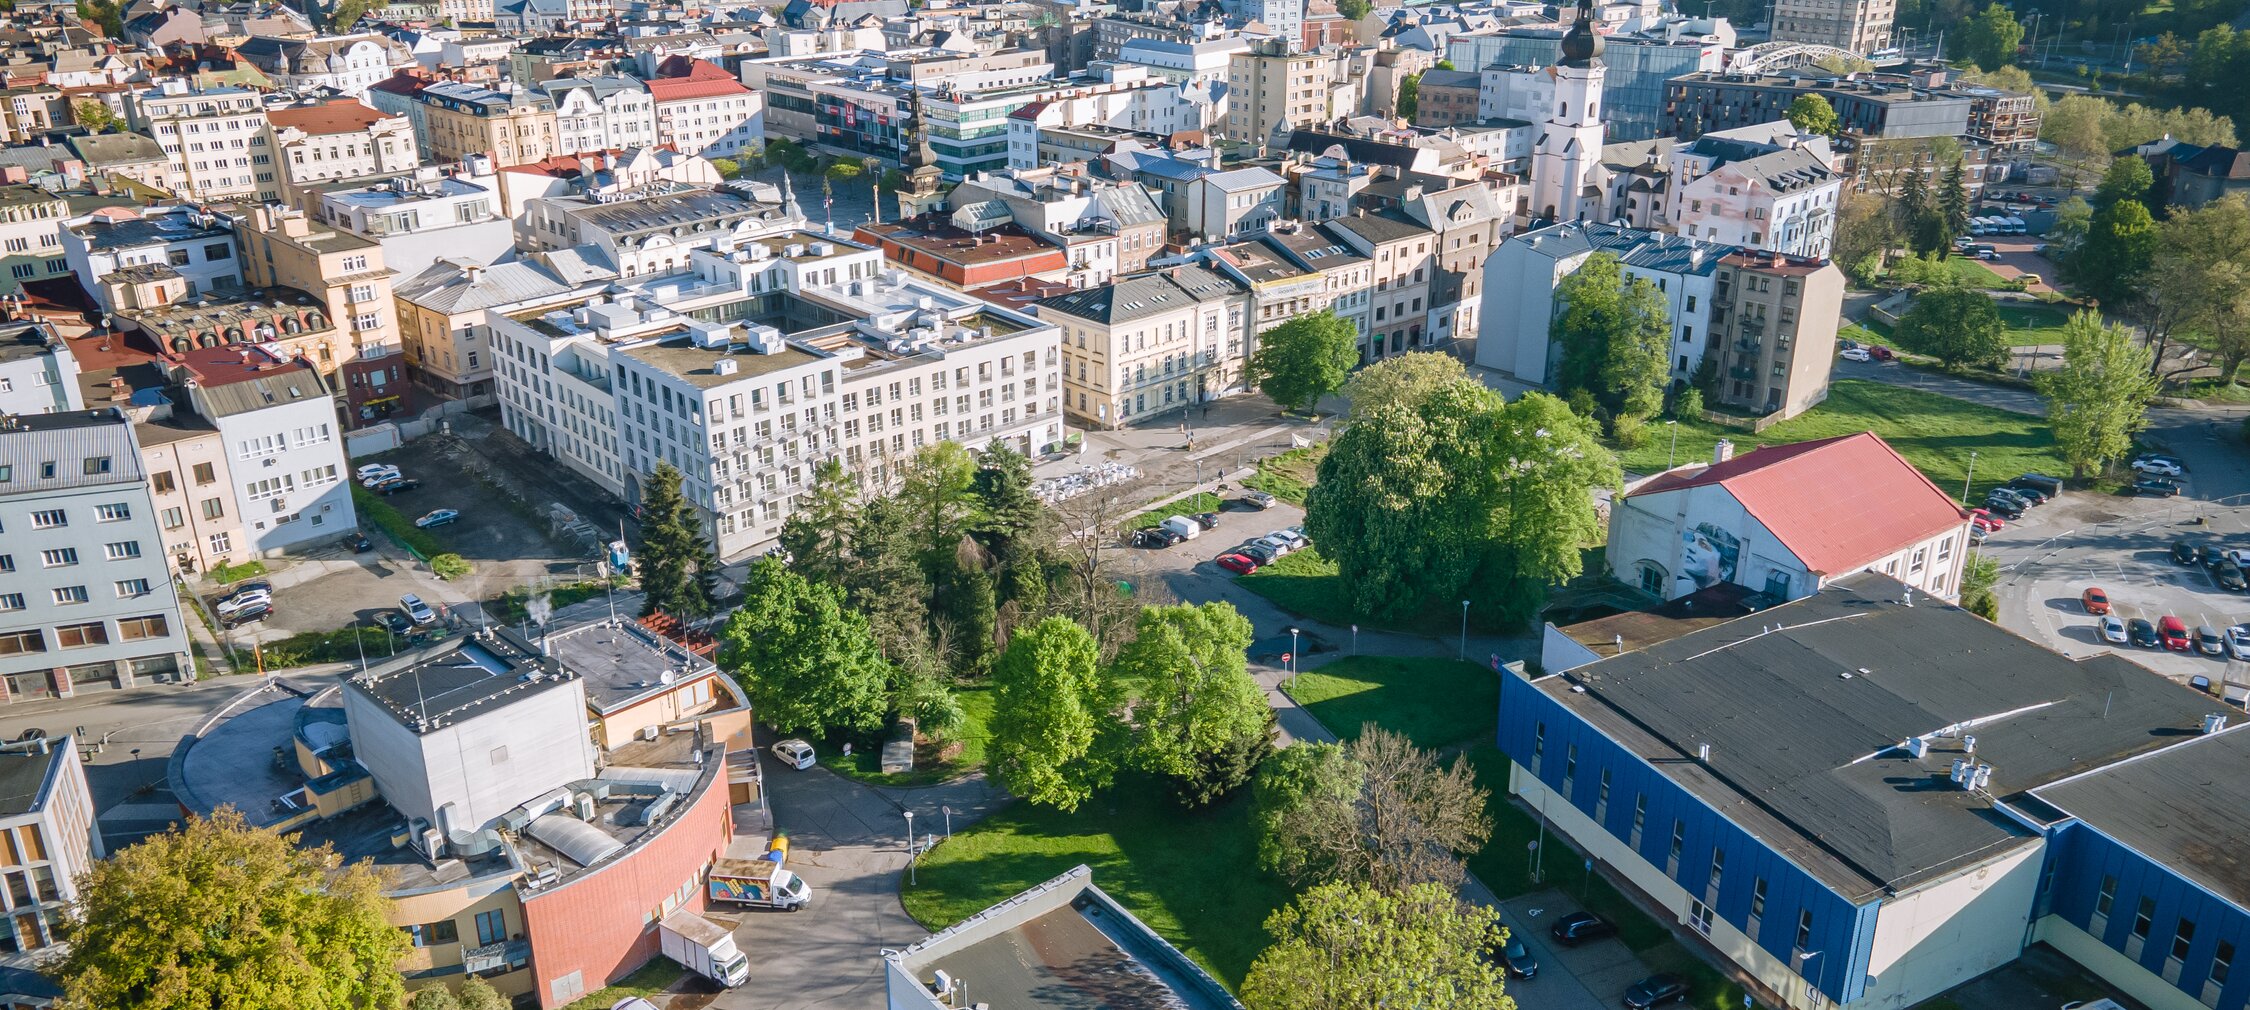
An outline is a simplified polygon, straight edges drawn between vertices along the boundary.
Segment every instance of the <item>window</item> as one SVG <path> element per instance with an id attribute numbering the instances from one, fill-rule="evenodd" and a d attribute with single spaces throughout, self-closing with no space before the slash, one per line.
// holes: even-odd
<path id="1" fill-rule="evenodd" d="M 1667 874 L 1676 872 L 1684 846 L 1685 828 L 1684 820 L 1676 818 L 1668 851 L 1667 866 Z"/>
<path id="2" fill-rule="evenodd" d="M 1566 747 L 1566 763 L 1562 785 L 1562 790 L 1566 803 L 1573 791 L 1573 785 L 1577 761 L 1577 747 L 1573 744 Z"/>
<path id="3" fill-rule="evenodd" d="M 2236 952 L 2233 942 L 2221 941 L 2217 946 L 2210 971 L 2209 982 L 2216 986 L 2224 986 L 2231 967 L 2231 961 Z"/>
<path id="4" fill-rule="evenodd" d="M 42 633 L 36 629 L 0 632 L 0 655 L 11 655 L 33 653 L 45 653 L 47 649 Z"/>
<path id="5" fill-rule="evenodd" d="M 144 578 L 138 579 L 118 580 L 114 582 L 115 593 L 120 598 L 133 598 L 147 595 L 151 592 L 150 581 Z"/>
<path id="6" fill-rule="evenodd" d="M 1800 911 L 1794 946 L 1796 950 L 1801 952 L 1808 950 L 1812 934 L 1812 914 L 1808 908 Z"/>
<path id="7" fill-rule="evenodd" d="M 201 503 L 201 511 L 204 519 L 218 519 L 225 515 L 223 499 L 214 497 L 205 499 Z"/>
<path id="8" fill-rule="evenodd" d="M 1595 820 L 1600 821 L 1605 820 L 1606 806 L 1612 782 L 1612 770 L 1605 766 L 1601 771 L 1595 808 Z"/>
<path id="9" fill-rule="evenodd" d="M 99 621 L 59 626 L 55 628 L 58 646 L 64 649 L 109 644 L 105 625 Z"/>
<path id="10" fill-rule="evenodd" d="M 2185 961 L 2192 946 L 2195 924 L 2192 920 L 2181 918 L 2177 924 L 2170 952 L 2171 959 L 2177 961 Z"/>
<path id="11" fill-rule="evenodd" d="M 139 558 L 141 554 L 140 544 L 136 541 L 122 541 L 105 544 L 105 556 L 107 560 L 125 560 Z"/>
<path id="12" fill-rule="evenodd" d="M 231 549 L 231 534 L 222 532 L 211 534 L 208 538 L 210 552 L 216 555 L 226 555 Z"/>
<path id="13" fill-rule="evenodd" d="M 43 550 L 41 554 L 43 567 L 59 567 L 75 565 L 79 562 L 75 548 L 56 548 Z"/>
<path id="14" fill-rule="evenodd" d="M 475 918 L 477 932 L 480 945 L 496 943 L 506 940 L 506 932 L 504 910 L 495 909 L 479 913 Z"/>
<path id="15" fill-rule="evenodd" d="M 168 471 L 159 471 L 151 474 L 152 490 L 156 493 L 161 494 L 174 492 L 174 484 L 173 475 Z"/>
<path id="16" fill-rule="evenodd" d="M 2145 940 L 2151 931 L 2155 906 L 2155 898 L 2145 896 L 2140 899 L 2131 934 L 2137 938 Z"/>
<path id="17" fill-rule="evenodd" d="M 1704 902 L 1690 898 L 1690 908 L 1689 923 L 1698 933 L 1708 936 L 1711 927 L 1712 911 Z"/>
<path id="18" fill-rule="evenodd" d="M 416 947 L 425 947 L 442 943 L 453 943 L 458 941 L 457 927 L 452 920 L 446 919 L 430 923 L 399 927 L 410 935 L 412 945 Z"/>
<path id="19" fill-rule="evenodd" d="M 364 255 L 344 256 L 341 261 L 341 268 L 348 273 L 368 270 L 368 257 Z"/>
<path id="20" fill-rule="evenodd" d="M 1532 753 L 1531 769 L 1536 775 L 1543 754 L 1545 734 L 1544 722 L 1535 724 L 1534 745 Z"/>
<path id="21" fill-rule="evenodd" d="M 1749 929 L 1746 931 L 1755 937 L 1757 924 L 1764 916 L 1767 893 L 1767 882 L 1765 878 L 1754 878 L 1752 897 L 1749 913 Z"/>
<path id="22" fill-rule="evenodd" d="M 215 481 L 215 475 L 214 464 L 209 462 L 201 462 L 194 465 L 194 477 L 197 485 L 207 485 Z"/>
<path id="23" fill-rule="evenodd" d="M 106 474 L 112 471 L 112 457 L 102 456 L 100 457 L 87 457 L 82 461 L 83 473 L 90 475 Z"/>
<path id="24" fill-rule="evenodd" d="M 0 611 L 19 611 L 25 609 L 25 604 L 23 595 L 19 593 L 0 594 Z"/>
<path id="25" fill-rule="evenodd" d="M 1638 850 L 1640 842 L 1647 809 L 1647 798 L 1645 793 L 1636 794 L 1636 800 L 1629 838 L 1629 846 Z"/>
<path id="26" fill-rule="evenodd" d="M 37 511 L 31 514 L 32 526 L 35 529 L 55 528 L 67 526 L 67 516 L 63 509 Z"/>
<path id="27" fill-rule="evenodd" d="M 50 592 L 54 604 L 61 605 L 83 604 L 89 599 L 85 586 L 56 587 Z"/>
<path id="28" fill-rule="evenodd" d="M 125 521 L 131 519 L 131 511 L 128 503 L 110 503 L 96 506 L 96 514 L 97 522 L 110 522 Z"/>
<path id="29" fill-rule="evenodd" d="M 2105 875 L 2102 879 L 2101 887 L 2098 896 L 2095 911 L 2096 915 L 2105 917 L 2112 913 L 2117 883 L 2116 876 Z"/>
<path id="30" fill-rule="evenodd" d="M 1714 848 L 1709 874 L 1708 887 L 1714 896 L 1720 888 L 1722 883 L 1725 859 L 1724 850 Z"/>
<path id="31" fill-rule="evenodd" d="M 145 616 L 119 619 L 118 623 L 119 639 L 128 641 L 149 638 L 162 638 L 168 634 L 168 625 L 164 615 L 149 615 Z"/>
<path id="32" fill-rule="evenodd" d="M 175 507 L 169 507 L 160 511 L 160 520 L 165 529 L 177 529 L 184 525 L 184 515 L 182 509 Z"/>

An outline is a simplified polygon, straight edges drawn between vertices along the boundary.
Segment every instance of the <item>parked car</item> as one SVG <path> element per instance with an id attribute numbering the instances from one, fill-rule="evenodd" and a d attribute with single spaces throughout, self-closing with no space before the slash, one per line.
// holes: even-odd
<path id="1" fill-rule="evenodd" d="M 365 481 L 386 476 L 394 476 L 400 474 L 400 469 L 392 464 L 364 464 L 355 469 L 355 479 Z"/>
<path id="2" fill-rule="evenodd" d="M 377 493 L 387 496 L 415 490 L 422 486 L 422 482 L 418 480 L 401 478 L 374 488 Z"/>
<path id="3" fill-rule="evenodd" d="M 1521 939 L 1511 935 L 1505 943 L 1489 943 L 1486 948 L 1487 958 L 1502 967 L 1510 979 L 1528 979 L 1535 976 L 1539 967 L 1539 963 Z"/>
<path id="4" fill-rule="evenodd" d="M 2229 651 L 2233 659 L 2250 661 L 2250 625 L 2236 625 L 2227 629 L 2226 635 Z"/>
<path id="5" fill-rule="evenodd" d="M 2141 473 L 2152 476 L 2169 477 L 2183 476 L 2186 469 L 2175 460 L 2161 458 L 2149 457 L 2134 460 L 2130 467 Z"/>
<path id="6" fill-rule="evenodd" d="M 1257 543 L 1267 545 L 1275 551 L 1277 555 L 1282 556 L 1293 553 L 1296 548 L 1294 543 L 1290 539 L 1274 534 L 1270 534 L 1255 541 Z"/>
<path id="7" fill-rule="evenodd" d="M 2000 497 L 1988 497 L 1983 504 L 1984 509 L 2009 519 L 2018 519 L 2023 515 L 2026 509 L 2019 499 Z"/>
<path id="8" fill-rule="evenodd" d="M 437 617 L 434 611 L 415 594 L 406 594 L 399 598 L 400 608 L 415 625 L 421 625 L 435 623 Z"/>
<path id="9" fill-rule="evenodd" d="M 408 633 L 412 630 L 413 622 L 403 614 L 396 610 L 386 610 L 379 612 L 376 618 L 378 624 L 393 634 L 403 635 Z"/>
<path id="10" fill-rule="evenodd" d="M 2089 587 L 2081 593 L 2081 601 L 2087 613 L 2091 615 L 2102 615 L 2111 613 L 2111 603 L 2105 591 L 2098 587 Z"/>
<path id="11" fill-rule="evenodd" d="M 2148 497 L 2169 497 L 2177 495 L 2180 491 L 2179 485 L 2171 480 L 2159 478 L 2147 478 L 2134 483 L 2131 488 L 2135 494 Z"/>
<path id="12" fill-rule="evenodd" d="M 2009 485 L 2036 488 L 2052 498 L 2060 495 L 2065 487 L 2061 479 L 2037 473 L 2026 473 L 2015 478 Z"/>
<path id="13" fill-rule="evenodd" d="M 2234 549 L 2229 549 L 2222 552 L 2226 558 L 2240 567 L 2250 570 L 2250 550 Z"/>
<path id="14" fill-rule="evenodd" d="M 2036 487 L 2011 483 L 1999 489 L 2025 500 L 2034 506 L 2041 505 L 2049 501 L 2053 496 Z"/>
<path id="15" fill-rule="evenodd" d="M 1265 492 L 1252 490 L 1244 493 L 1241 500 L 1253 508 L 1259 510 L 1271 509 L 1276 503 L 1276 499 L 1271 495 Z"/>
<path id="16" fill-rule="evenodd" d="M 1868 345 L 1867 349 L 1872 359 L 1878 362 L 1890 362 L 1896 359 L 1895 353 L 1885 345 Z"/>
<path id="17" fill-rule="evenodd" d="M 1971 509 L 1969 513 L 1971 524 L 1994 532 L 2005 528 L 2006 522 L 2004 518 L 1985 508 Z"/>
<path id="18" fill-rule="evenodd" d="M 1212 511 L 1193 513 L 1187 517 L 1204 530 L 1215 529 L 1219 524 L 1220 518 L 1219 513 Z"/>
<path id="19" fill-rule="evenodd" d="M 2115 644 L 2127 644 L 2128 638 L 2125 623 L 2112 613 L 2102 617 L 2098 623 L 2099 632 L 2102 640 Z"/>
<path id="20" fill-rule="evenodd" d="M 1555 941 L 1567 947 L 1574 947 L 1590 941 L 1614 935 L 1616 931 L 1615 925 L 1593 914 L 1581 911 L 1564 916 L 1556 921 L 1550 928 L 1550 934 Z"/>
<path id="21" fill-rule="evenodd" d="M 1622 1003 L 1630 1010 L 1643 1010 L 1668 1003 L 1684 1001 L 1688 994 L 1688 985 L 1679 975 L 1657 974 L 1640 980 L 1627 990 Z"/>
<path id="22" fill-rule="evenodd" d="M 2015 502 L 2026 509 L 2036 506 L 2040 502 L 2027 495 L 2020 493 L 2014 489 L 2002 486 L 1993 488 L 1988 491 L 1988 499 L 1996 497 Z"/>
<path id="23" fill-rule="evenodd" d="M 1215 563 L 1222 568 L 1240 575 L 1246 575 L 1256 571 L 1259 566 L 1255 560 L 1239 552 L 1230 552 L 1219 556 L 1215 559 Z"/>
<path id="24" fill-rule="evenodd" d="M 810 769 L 816 762 L 816 754 L 813 746 L 801 739 L 792 738 L 778 742 L 772 746 L 771 751 L 784 766 L 798 770 Z"/>
<path id="25" fill-rule="evenodd" d="M 378 473 L 372 476 L 361 478 L 361 483 L 364 487 L 373 488 L 387 482 L 402 479 L 402 474 L 394 467 L 385 472 Z"/>
<path id="26" fill-rule="evenodd" d="M 372 541 L 363 533 L 355 533 L 349 539 L 350 545 L 355 553 L 363 553 L 373 550 Z"/>
<path id="27" fill-rule="evenodd" d="M 213 609 L 223 620 L 252 607 L 270 607 L 273 601 L 272 595 L 268 592 L 258 591 L 239 593 L 223 597 L 214 602 Z"/>
<path id="28" fill-rule="evenodd" d="M 1233 552 L 1247 556 L 1261 566 L 1270 565 L 1281 556 L 1282 552 L 1275 550 L 1271 545 L 1258 541 L 1249 541 L 1234 548 Z"/>
<path id="29" fill-rule="evenodd" d="M 1309 545 L 1307 538 L 1298 530 L 1291 528 L 1286 528 L 1269 532 L 1268 538 L 1281 538 L 1289 544 L 1292 550 L 1301 549 Z"/>
<path id="30" fill-rule="evenodd" d="M 2227 650 L 2226 640 L 2219 631 L 2210 625 L 2204 624 L 2197 627 L 2193 633 L 2197 650 L 2206 655 L 2219 656 L 2224 655 Z"/>
<path id="31" fill-rule="evenodd" d="M 1872 356 L 1868 348 L 1854 347 L 1846 348 L 1839 352 L 1839 356 L 1844 360 L 1858 362 L 1868 362 L 1872 360 Z"/>
<path id="32" fill-rule="evenodd" d="M 2191 540 L 2183 538 L 2174 541 L 2170 548 L 2170 556 L 2173 562 L 2180 564 L 2195 564 L 2203 555 L 2205 548 Z"/>
<path id="33" fill-rule="evenodd" d="M 2159 647 L 2161 643 L 2154 624 L 2143 618 L 2132 618 L 2127 623 L 2127 636 L 2131 644 L 2138 647 L 2149 648 Z"/>
<path id="34" fill-rule="evenodd" d="M 262 622 L 274 612 L 270 602 L 257 602 L 244 607 L 222 617 L 222 624 L 229 629 L 248 624 Z"/>
<path id="35" fill-rule="evenodd" d="M 2174 651 L 2189 651 L 2192 645 L 2188 630 L 2182 619 L 2175 615 L 2165 615 L 2157 623 L 2157 634 L 2165 648 Z"/>
<path id="36" fill-rule="evenodd" d="M 1165 519 L 1160 523 L 1158 528 L 1169 530 L 1177 533 L 1184 539 L 1192 540 L 1200 536 L 1205 528 L 1195 521 L 1181 515 L 1173 515 Z"/>
<path id="37" fill-rule="evenodd" d="M 1182 542 L 1185 538 L 1175 531 L 1159 527 L 1152 527 L 1133 531 L 1130 538 L 1131 546 L 1138 548 L 1161 549 Z"/>
<path id="38" fill-rule="evenodd" d="M 460 516 L 460 512 L 454 509 L 446 508 L 440 508 L 427 513 L 415 520 L 414 524 L 421 528 L 433 528 L 455 522 Z"/>
<path id="39" fill-rule="evenodd" d="M 2212 570 L 2213 579 L 2221 588 L 2232 591 L 2243 591 L 2250 588 L 2250 578 L 2246 578 L 2243 569 L 2233 561 L 2222 557 L 2218 565 L 2214 566 Z"/>

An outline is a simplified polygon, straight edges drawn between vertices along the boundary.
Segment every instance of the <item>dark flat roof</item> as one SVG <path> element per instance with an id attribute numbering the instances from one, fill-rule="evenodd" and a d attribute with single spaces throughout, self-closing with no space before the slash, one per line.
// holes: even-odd
<path id="1" fill-rule="evenodd" d="M 1863 901 L 1923 883 L 2031 841 L 2031 833 L 1994 808 L 1994 801 L 2192 737 L 2206 713 L 2231 710 L 2109 652 L 2073 661 L 1959 609 L 1917 593 L 1908 607 L 1902 583 L 1865 571 L 1836 581 L 1818 594 L 1536 682 L 1543 691 L 1852 901 Z M 1951 761 L 1964 756 L 1965 734 L 1976 737 L 1975 760 L 1992 766 L 1990 789 L 1974 794 L 1948 782 Z M 1902 745 L 1914 737 L 1928 741 L 1926 755 L 1915 759 Z"/>
<path id="2" fill-rule="evenodd" d="M 2233 728 L 2074 779 L 2034 790 L 2037 797 L 2241 907 L 2250 910 L 2250 851 L 2241 842 L 2250 836 L 2250 779 L 2240 772 L 2250 765 L 2250 725 Z"/>
<path id="3" fill-rule="evenodd" d="M 552 689 L 575 675 L 510 630 L 497 629 L 454 639 L 345 678 L 346 687 L 376 701 L 403 725 L 419 734 L 507 705 L 515 699 Z"/>
<path id="4" fill-rule="evenodd" d="M 76 745 L 73 740 L 58 738 L 51 742 L 47 753 L 41 753 L 36 749 L 0 754 L 0 816 L 12 816 L 27 813 L 38 806 L 50 772 L 61 757 L 61 749 Z"/>

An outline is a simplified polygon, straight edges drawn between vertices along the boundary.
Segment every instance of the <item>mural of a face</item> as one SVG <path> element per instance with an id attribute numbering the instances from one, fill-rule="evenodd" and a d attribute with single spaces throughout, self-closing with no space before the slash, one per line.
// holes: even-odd
<path id="1" fill-rule="evenodd" d="M 1738 538 L 1708 522 L 1704 522 L 1682 532 L 1681 556 L 1674 584 L 1673 597 L 1685 595 L 1732 578 L 1740 550 Z"/>

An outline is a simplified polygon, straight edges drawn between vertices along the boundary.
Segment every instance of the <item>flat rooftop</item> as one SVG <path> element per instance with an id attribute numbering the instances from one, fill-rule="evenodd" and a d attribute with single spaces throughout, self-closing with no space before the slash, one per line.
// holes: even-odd
<path id="1" fill-rule="evenodd" d="M 1748 615 L 1762 609 L 1763 603 L 1752 603 L 1753 596 L 1766 601 L 1763 595 L 1733 583 L 1721 582 L 1647 609 L 1622 612 L 1559 627 L 1561 633 L 1604 658 L 1639 650 Z"/>
<path id="2" fill-rule="evenodd" d="M 558 688 L 576 674 L 507 628 L 497 629 L 449 639 L 439 645 L 375 665 L 346 679 L 346 686 L 376 703 L 417 735 L 506 706 L 518 699 Z"/>
<path id="3" fill-rule="evenodd" d="M 677 336 L 665 336 L 653 342 L 623 347 L 621 353 L 683 380 L 700 389 L 712 388 L 819 362 L 824 358 L 785 342 L 776 353 L 759 353 L 738 343 L 722 347 L 701 347 L 683 328 Z M 721 374 L 716 366 L 723 359 L 737 363 L 733 374 Z"/>
<path id="4" fill-rule="evenodd" d="M 969 999 L 984 1006 L 1054 1010 L 1240 1010 L 1240 1005 L 1195 964 L 1162 940 L 1094 885 L 1090 869 L 1080 866 L 889 957 L 894 967 L 917 983 L 932 1010 L 946 1005 L 928 996 L 928 986 L 938 970 L 967 983 Z M 899 988 L 906 983 L 893 975 L 891 1006 L 921 1006 Z"/>
<path id="5" fill-rule="evenodd" d="M 13 816 L 27 813 L 38 807 L 44 795 L 46 782 L 61 758 L 63 749 L 76 745 L 75 741 L 67 738 L 57 738 L 44 746 L 29 746 L 0 753 L 0 816 Z"/>
<path id="6" fill-rule="evenodd" d="M 605 715 L 672 689 L 678 683 L 715 673 L 716 665 L 675 643 L 659 638 L 625 617 L 614 622 L 604 619 L 554 631 L 545 636 L 548 649 L 571 671 L 581 676 L 589 705 Z"/>
<path id="7" fill-rule="evenodd" d="M 62 345 L 49 326 L 43 322 L 35 320 L 0 321 L 0 363 L 22 361 L 46 355 L 53 349 L 59 349 Z"/>
<path id="8" fill-rule="evenodd" d="M 1866 571 L 1834 582 L 1815 595 L 1533 682 L 1548 696 L 1643 758 L 1708 804 L 1856 903 L 1909 888 L 2031 842 L 2031 833 L 1994 808 L 1994 802 L 2193 737 L 2207 714 L 2231 709 L 2111 653 L 2071 660 L 1950 605 L 1916 594 L 1888 576 Z M 1992 766 L 1990 788 L 1974 793 L 1949 783 L 1951 761 L 1967 756 L 1967 736 L 1975 737 L 1974 760 Z M 1920 758 L 1907 745 L 1914 739 L 1927 743 Z"/>
<path id="9" fill-rule="evenodd" d="M 2236 725 L 2213 735 L 2194 737 L 2177 746 L 2074 779 L 2033 790 L 2036 797 L 2243 908 L 2250 908 L 2250 853 L 2239 843 L 2250 836 L 2250 781 L 2239 770 L 2250 766 L 2250 728 L 2236 711 Z"/>

